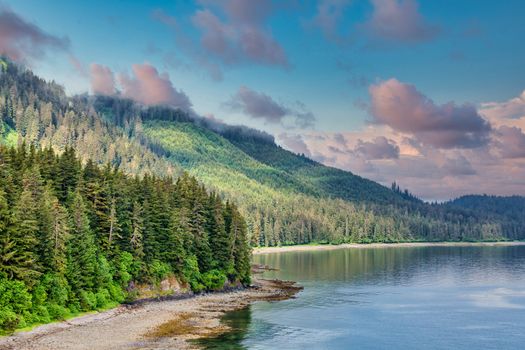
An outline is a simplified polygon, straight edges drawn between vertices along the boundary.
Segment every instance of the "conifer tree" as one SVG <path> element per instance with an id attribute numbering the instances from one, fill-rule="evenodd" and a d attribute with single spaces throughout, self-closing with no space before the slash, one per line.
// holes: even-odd
<path id="1" fill-rule="evenodd" d="M 75 292 L 79 292 L 83 289 L 90 290 L 94 287 L 94 280 L 97 263 L 97 251 L 93 234 L 89 225 L 89 220 L 86 213 L 86 207 L 79 188 L 72 195 L 69 206 L 71 221 L 71 225 L 70 238 L 68 242 L 68 270 L 67 268 L 68 279 Z"/>

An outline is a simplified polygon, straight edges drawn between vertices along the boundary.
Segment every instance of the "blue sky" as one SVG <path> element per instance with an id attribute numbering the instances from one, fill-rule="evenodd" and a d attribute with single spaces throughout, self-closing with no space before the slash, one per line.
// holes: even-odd
<path id="1" fill-rule="evenodd" d="M 414 185 L 413 180 L 402 171 L 405 161 L 442 158 L 440 167 L 451 191 L 441 187 L 429 190 L 426 183 L 416 183 L 414 191 L 426 198 L 441 199 L 474 190 L 467 184 L 486 170 L 473 153 L 489 146 L 496 158 L 508 165 L 497 145 L 501 141 L 480 126 L 474 140 L 457 140 L 455 135 L 428 136 L 428 130 L 408 128 L 381 115 L 371 92 L 372 85 L 384 87 L 373 91 L 385 94 L 387 87 L 408 93 L 407 104 L 429 99 L 437 108 L 429 108 L 428 115 L 439 114 L 445 124 L 460 130 L 463 124 L 453 122 L 470 120 L 458 107 L 466 103 L 476 107 L 479 117 L 487 121 L 494 130 L 505 124 L 481 112 L 487 102 L 504 104 L 520 95 L 525 88 L 524 2 L 519 0 L 494 1 L 482 0 L 378 0 L 258 1 L 243 2 L 238 0 L 162 1 L 72 1 L 3 0 L 2 7 L 48 35 L 69 40 L 66 49 L 42 46 L 43 57 L 27 57 L 23 61 L 44 77 L 64 84 L 70 93 L 97 92 L 93 90 L 93 65 L 105 67 L 116 83 L 111 88 L 133 97 L 130 83 L 123 85 L 121 75 L 138 82 L 133 65 L 151 65 L 160 76 L 167 72 L 175 94 L 186 94 L 196 113 L 217 118 L 229 123 L 249 125 L 273 133 L 281 144 L 295 151 L 301 151 L 320 161 L 356 172 L 385 183 L 389 182 L 388 174 L 393 174 L 402 185 Z M 380 153 L 367 158 L 363 147 L 368 141 L 375 147 L 390 145 L 395 152 L 393 159 Z M 338 152 L 314 141 L 320 135 L 334 141 L 339 133 L 345 138 Z M 473 170 L 455 173 L 444 170 L 448 161 L 466 160 Z M 439 107 L 451 101 L 456 103 L 451 123 L 446 108 Z M 480 190 L 496 193 L 502 179 Z M 509 118 L 508 127 L 521 129 L 520 118 Z M 512 167 L 522 169 L 522 157 L 512 157 Z M 516 183 L 503 194 L 513 193 L 522 188 Z M 457 142 L 443 144 L 444 136 L 454 138 Z M 473 137 L 466 130 L 457 137 Z M 402 84 L 385 84 L 392 79 Z M 384 137 L 388 143 L 378 141 L 377 137 Z M 145 103 L 152 100 L 141 95 Z M 402 90 L 409 85 L 415 89 Z"/>

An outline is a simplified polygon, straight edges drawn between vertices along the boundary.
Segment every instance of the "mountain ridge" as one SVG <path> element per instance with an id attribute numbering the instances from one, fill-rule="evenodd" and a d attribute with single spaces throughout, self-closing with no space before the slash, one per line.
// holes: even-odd
<path id="1" fill-rule="evenodd" d="M 67 97 L 60 85 L 45 82 L 30 71 L 9 63 L 0 76 L 0 106 L 2 113 L 2 135 L 8 135 L 12 145 L 16 132 L 19 142 L 35 143 L 43 147 L 50 145 L 60 152 L 66 146 L 74 146 L 82 159 L 92 159 L 101 164 L 110 163 L 119 167 L 127 173 L 139 175 L 149 172 L 159 175 L 177 177 L 185 171 L 195 176 L 208 187 L 218 191 L 222 197 L 238 202 L 243 215 L 247 217 L 252 245 L 274 245 L 316 242 L 351 242 L 431 240 L 492 240 L 525 238 L 525 221 L 517 216 L 491 212 L 489 207 L 483 206 L 483 212 L 459 202 L 436 204 L 425 203 L 395 186 L 389 188 L 344 170 L 328 167 L 306 157 L 286 150 L 276 144 L 272 135 L 242 126 L 231 126 L 166 106 L 145 106 L 117 96 L 94 96 L 82 95 Z"/>

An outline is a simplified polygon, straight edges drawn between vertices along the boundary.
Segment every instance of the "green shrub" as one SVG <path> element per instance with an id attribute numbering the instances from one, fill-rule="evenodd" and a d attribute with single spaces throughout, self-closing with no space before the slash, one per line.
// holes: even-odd
<path id="1" fill-rule="evenodd" d="M 39 305 L 33 308 L 33 322 L 38 323 L 38 322 L 42 323 L 46 323 L 51 321 L 51 318 L 48 310 L 46 306 L 42 305 Z"/>
<path id="2" fill-rule="evenodd" d="M 86 291 L 82 290 L 80 293 L 79 297 L 79 301 L 81 308 L 82 311 L 88 311 L 96 309 L 97 303 L 97 299 L 94 293 L 90 291 Z"/>
<path id="3" fill-rule="evenodd" d="M 0 309 L 0 334 L 9 334 L 11 333 L 18 327 L 19 323 L 19 318 L 17 314 L 11 310 L 9 309 Z"/>
<path id="4" fill-rule="evenodd" d="M 150 273 L 153 278 L 155 282 L 159 282 L 168 277 L 168 275 L 173 272 L 172 271 L 169 265 L 165 263 L 158 260 L 154 260 L 151 265 L 150 268 Z"/>
<path id="5" fill-rule="evenodd" d="M 0 278 L 0 329 L 8 333 L 20 326 L 25 326 L 25 320 L 23 316 L 25 314 L 30 314 L 32 307 L 32 298 L 23 282 L 19 281 L 12 281 L 5 278 Z"/>
<path id="6" fill-rule="evenodd" d="M 132 278 L 132 274 L 134 269 L 136 268 L 133 257 L 129 252 L 122 252 L 117 260 L 116 267 L 116 271 L 114 279 L 123 287 L 126 287 L 129 282 Z"/>
<path id="7" fill-rule="evenodd" d="M 111 300 L 111 296 L 108 290 L 104 288 L 102 288 L 95 294 L 96 300 L 96 307 L 99 308 L 103 308 L 109 304 Z"/>
<path id="8" fill-rule="evenodd" d="M 68 284 L 67 280 L 63 277 L 59 276 L 55 274 L 47 274 L 42 278 L 41 285 L 46 292 L 47 296 L 47 301 L 50 303 L 54 303 L 58 305 L 63 306 L 67 305 L 68 297 Z"/>
<path id="9" fill-rule="evenodd" d="M 222 271 L 215 269 L 202 274 L 202 281 L 207 290 L 219 290 L 223 288 L 225 283 L 227 279 L 225 275 Z"/>
<path id="10" fill-rule="evenodd" d="M 111 299 L 112 300 L 116 302 L 121 303 L 125 300 L 126 300 L 126 294 L 120 286 L 114 282 L 108 286 L 108 289 Z"/>
<path id="11" fill-rule="evenodd" d="M 201 282 L 201 274 L 199 270 L 197 258 L 193 255 L 186 258 L 184 262 L 183 277 L 184 281 L 190 284 L 190 288 L 195 292 L 200 292 L 206 288 Z"/>
<path id="12" fill-rule="evenodd" d="M 55 303 L 50 303 L 52 304 L 47 305 L 47 309 L 49 312 L 49 316 L 54 320 L 63 320 L 69 314 L 69 310 L 63 306 L 59 305 Z"/>

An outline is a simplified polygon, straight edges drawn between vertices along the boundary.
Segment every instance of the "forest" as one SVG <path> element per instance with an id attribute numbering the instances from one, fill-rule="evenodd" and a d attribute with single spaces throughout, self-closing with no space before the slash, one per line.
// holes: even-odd
<path id="1" fill-rule="evenodd" d="M 72 146 L 84 165 L 89 158 L 97 165 L 111 164 L 126 174 L 142 177 L 148 173 L 156 176 L 177 178 L 186 172 L 223 199 L 237 204 L 240 214 L 245 218 L 250 242 L 255 246 L 268 246 L 313 243 L 430 241 L 452 241 L 513 240 L 525 238 L 525 217 L 514 204 L 524 202 L 523 196 L 514 199 L 480 196 L 473 201 L 459 200 L 445 203 L 427 203 L 396 185 L 387 187 L 349 172 L 325 166 L 302 155 L 297 155 L 276 145 L 271 135 L 241 126 L 231 126 L 166 106 L 146 106 L 119 96 L 97 96 L 83 95 L 68 97 L 61 86 L 37 77 L 29 70 L 12 63 L 7 63 L 0 74 L 0 142 L 17 147 L 23 143 L 51 149 L 60 154 Z"/>
<path id="2" fill-rule="evenodd" d="M 86 311 L 103 309 L 136 297 L 135 285 L 142 284 L 156 285 L 168 277 L 174 277 L 193 291 L 218 290 L 227 285 L 250 284 L 250 252 L 245 221 L 234 204 L 223 200 L 215 192 L 208 192 L 195 178 L 184 173 L 176 179 L 145 174 L 141 176 L 130 176 L 110 164 L 100 167 L 90 160 L 82 163 L 73 148 L 67 147 L 58 155 L 51 147 L 41 148 L 23 143 L 17 148 L 0 146 L 0 334 L 31 325 L 60 319 Z"/>

